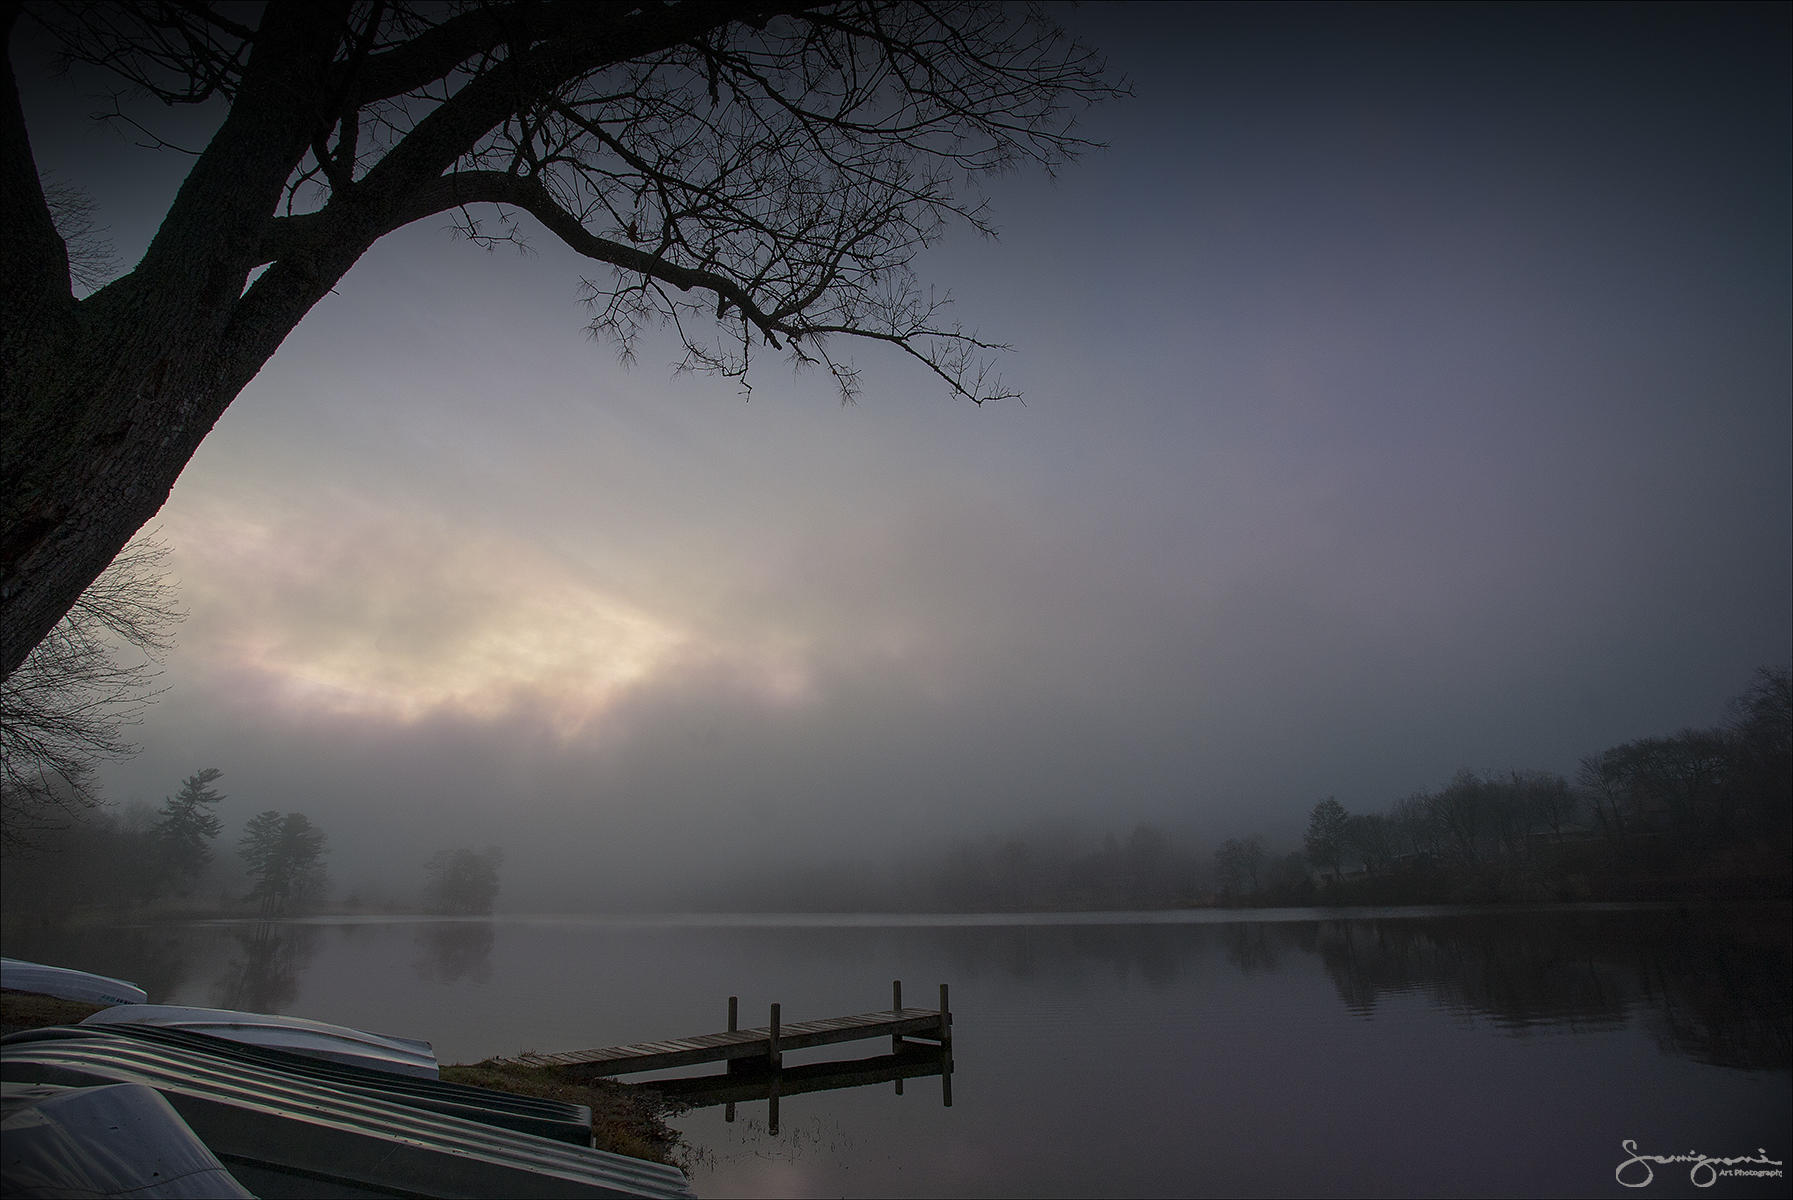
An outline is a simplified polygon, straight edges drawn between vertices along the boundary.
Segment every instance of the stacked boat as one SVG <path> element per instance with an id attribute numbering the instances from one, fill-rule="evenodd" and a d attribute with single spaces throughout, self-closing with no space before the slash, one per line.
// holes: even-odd
<path id="1" fill-rule="evenodd" d="M 430 1043 L 285 1016 L 148 1004 L 142 990 L 118 980 L 8 959 L 0 985 L 81 1000 L 101 991 L 121 999 L 77 1025 L 24 1031 L 0 1040 L 0 1131 L 4 1132 L 0 1183 L 7 1195 L 174 1196 L 692 1196 L 678 1169 L 591 1149 L 588 1108 L 442 1082 Z"/>
<path id="2" fill-rule="evenodd" d="M 97 974 L 10 958 L 0 958 L 0 989 L 30 993 L 100 1005 L 141 1004 L 147 1001 L 147 993 L 135 984 Z"/>
<path id="3" fill-rule="evenodd" d="M 427 1079 L 439 1079 L 439 1067 L 431 1045 L 428 1041 L 376 1034 L 301 1018 L 219 1009 L 139 1003 L 114 1005 L 84 1018 L 82 1025 L 145 1025 L 188 1032 L 308 1057 Z"/>

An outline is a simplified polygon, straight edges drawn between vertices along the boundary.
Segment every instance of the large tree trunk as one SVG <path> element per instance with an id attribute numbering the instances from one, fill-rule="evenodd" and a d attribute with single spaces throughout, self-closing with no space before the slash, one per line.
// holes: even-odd
<path id="1" fill-rule="evenodd" d="M 7 262 L 8 285 L 0 314 L 0 678 L 9 675 L 131 538 L 159 510 L 201 440 L 315 299 L 359 256 L 360 246 L 324 280 L 315 268 L 301 272 L 310 286 L 285 288 L 284 303 L 251 303 L 243 292 L 282 190 L 321 118 L 293 97 L 318 96 L 342 27 L 342 5 L 272 6 L 227 119 L 188 177 L 143 260 L 132 273 L 78 303 L 71 293 L 67 256 L 40 186 L 8 55 L 0 69 L 0 220 L 20 232 Z"/>
<path id="2" fill-rule="evenodd" d="M 0 443 L 7 496 L 0 591 L 5 607 L 3 669 L 8 675 L 126 543 L 159 510 L 192 454 L 234 395 L 221 389 L 216 366 L 219 332 L 204 312 L 173 310 L 151 303 L 134 312 L 82 313 L 20 346 L 7 346 L 7 419 Z"/>

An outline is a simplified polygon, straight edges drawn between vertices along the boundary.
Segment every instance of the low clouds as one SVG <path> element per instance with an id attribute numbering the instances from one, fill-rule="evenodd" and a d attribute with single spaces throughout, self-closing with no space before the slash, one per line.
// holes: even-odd
<path id="1" fill-rule="evenodd" d="M 209 671 L 233 679 L 294 713 L 310 709 L 408 724 L 443 712 L 490 720 L 521 706 L 545 715 L 561 733 L 572 734 L 598 715 L 617 695 L 678 653 L 688 636 L 623 598 L 605 595 L 526 542 L 453 526 L 415 511 L 387 511 L 340 495 L 331 504 L 293 505 L 267 499 L 255 514 L 220 499 L 199 500 L 172 513 L 166 533 L 181 546 L 177 562 L 193 612 L 192 651 L 209 659 Z"/>
<path id="2" fill-rule="evenodd" d="M 1049 187 L 1016 176 L 995 185 L 1000 244 L 956 238 L 920 263 L 991 337 L 1014 340 L 1026 407 L 952 405 L 898 357 L 865 352 L 866 397 L 842 410 L 827 383 L 768 362 L 750 399 L 722 380 L 667 377 L 676 349 L 648 337 L 632 370 L 584 338 L 573 291 L 585 264 L 538 237 L 535 258 L 483 254 L 422 224 L 381 243 L 303 324 L 210 436 L 160 518 L 192 616 L 140 736 L 145 755 L 107 774 L 114 798 L 158 798 L 198 766 L 218 764 L 243 807 L 306 810 L 334 831 L 341 877 L 376 876 L 418 841 L 507 844 L 514 904 L 608 903 L 723 866 L 762 868 L 1064 817 L 1122 831 L 1146 819 L 1215 839 L 1257 832 L 1290 840 L 1318 796 L 1374 808 L 1463 768 L 1560 770 L 1616 741 L 1716 720 L 1723 699 L 1793 648 L 1793 413 L 1789 413 L 1786 63 L 1741 9 L 1687 16 L 1685 35 L 1661 40 L 1625 11 L 1446 10 L 1381 42 L 1360 11 L 1115 7 L 1069 12 L 1139 85 L 1140 101 L 1095 114 L 1090 133 L 1112 143 Z M 95 188 L 117 210 L 153 209 L 125 170 Z"/>

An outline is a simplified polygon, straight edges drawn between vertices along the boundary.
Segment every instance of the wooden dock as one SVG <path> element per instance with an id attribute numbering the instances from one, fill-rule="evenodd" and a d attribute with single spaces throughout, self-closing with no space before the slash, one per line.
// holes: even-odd
<path id="1" fill-rule="evenodd" d="M 907 1038 L 925 1039 L 949 1048 L 952 1024 L 946 984 L 941 984 L 939 1009 L 903 1007 L 900 980 L 892 984 L 892 1008 L 842 1017 L 783 1024 L 779 1004 L 771 1004 L 767 1027 L 737 1029 L 738 998 L 730 997 L 727 1031 L 668 1040 L 559 1053 L 528 1053 L 492 1060 L 497 1064 L 564 1070 L 581 1076 L 614 1076 L 716 1062 L 745 1067 L 750 1064 L 780 1069 L 784 1051 L 890 1036 L 893 1052 L 899 1051 Z"/>

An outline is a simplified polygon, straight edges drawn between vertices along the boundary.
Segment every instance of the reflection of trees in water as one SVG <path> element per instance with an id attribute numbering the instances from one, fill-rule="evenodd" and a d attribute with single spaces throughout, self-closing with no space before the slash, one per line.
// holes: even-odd
<path id="1" fill-rule="evenodd" d="M 221 982 L 216 1006 L 255 1012 L 279 1013 L 286 1010 L 297 996 L 300 978 L 317 949 L 318 930 L 315 926 L 295 925 L 274 921 L 264 921 L 234 932 L 235 951 Z"/>
<path id="2" fill-rule="evenodd" d="M 1423 920 L 1345 920 L 1318 922 L 1315 949 L 1348 1009 L 1369 1016 L 1383 996 L 1416 990 L 1448 1008 L 1488 1017 L 1499 1027 L 1516 1030 L 1549 1027 L 1589 1030 L 1622 1028 L 1634 1014 L 1645 1020 L 1665 1049 L 1716 1065 L 1782 1070 L 1789 1065 L 1789 959 L 1784 915 L 1778 922 L 1779 936 L 1762 936 L 1759 920 L 1694 919 L 1684 914 L 1649 911 L 1485 914 Z"/>
<path id="3" fill-rule="evenodd" d="M 413 940 L 418 952 L 412 962 L 413 971 L 418 979 L 428 982 L 452 983 L 465 979 L 477 983 L 487 983 L 491 974 L 490 957 L 495 941 L 495 931 L 491 921 L 435 921 L 418 926 Z"/>
<path id="4" fill-rule="evenodd" d="M 1322 922 L 1316 950 L 1348 1008 L 1369 1016 L 1382 996 L 1418 990 L 1443 1007 L 1490 1017 L 1498 1026 L 1515 1030 L 1545 1025 L 1582 1029 L 1613 1029 L 1623 1027 L 1635 988 L 1627 982 L 1624 963 L 1612 960 L 1613 914 L 1527 914 L 1513 913 L 1412 920 L 1354 920 Z"/>
<path id="5" fill-rule="evenodd" d="M 1226 948 L 1226 959 L 1245 974 L 1274 973 L 1280 970 L 1280 945 L 1286 940 L 1276 935 L 1282 931 L 1279 927 L 1257 922 L 1239 922 L 1222 926 L 1222 935 Z"/>
<path id="6" fill-rule="evenodd" d="M 1793 1066 L 1793 1001 L 1789 997 L 1789 980 L 1793 973 L 1793 954 L 1789 954 L 1789 915 L 1784 911 L 1768 922 L 1737 920 L 1716 930 L 1682 919 L 1664 924 L 1645 945 L 1639 972 L 1642 990 L 1652 1004 L 1646 1023 L 1661 1046 L 1709 1064 L 1750 1069 L 1786 1069 Z"/>
<path id="7" fill-rule="evenodd" d="M 177 994 L 190 973 L 189 946 L 186 940 L 177 934 L 159 931 L 139 930 L 131 951 L 120 957 L 131 973 L 125 977 L 142 987 L 152 1002 Z"/>
<path id="8" fill-rule="evenodd" d="M 1391 995 L 1416 994 L 1449 1011 L 1481 1017 L 1506 1030 L 1616 1031 L 1638 1021 L 1655 1035 L 1665 1051 L 1713 1065 L 1772 1071 L 1793 1065 L 1789 1031 L 1793 1025 L 1791 915 L 1782 906 L 1775 911 L 1597 910 L 1496 912 L 1407 918 L 1228 923 L 1215 925 L 1011 926 L 936 929 L 935 946 L 955 977 L 969 979 L 995 972 L 1074 994 L 1088 985 L 1092 969 L 1106 966 L 1116 980 L 1140 979 L 1157 991 L 1211 965 L 1217 947 L 1231 967 L 1246 975 L 1275 972 L 1305 953 L 1318 958 L 1348 1010 L 1367 1018 Z"/>

